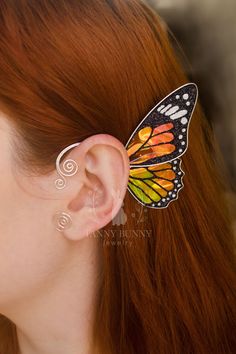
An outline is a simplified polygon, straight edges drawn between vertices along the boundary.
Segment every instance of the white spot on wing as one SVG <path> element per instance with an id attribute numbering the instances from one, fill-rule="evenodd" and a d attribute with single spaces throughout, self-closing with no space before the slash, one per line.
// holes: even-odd
<path id="1" fill-rule="evenodd" d="M 173 107 L 166 112 L 165 115 L 169 116 L 175 113 L 179 110 L 179 106 L 175 106 Z"/>
<path id="2" fill-rule="evenodd" d="M 186 115 L 188 112 L 187 110 L 181 110 L 176 113 L 170 116 L 171 119 L 175 119 L 180 118 Z"/>
<path id="3" fill-rule="evenodd" d="M 181 119 L 181 122 L 182 124 L 186 124 L 188 121 L 186 117 L 185 117 Z"/>
<path id="4" fill-rule="evenodd" d="M 184 100 L 186 100 L 190 97 L 189 96 L 188 94 L 184 94 L 183 97 Z"/>
<path id="5" fill-rule="evenodd" d="M 166 105 L 161 105 L 160 108 L 159 106 L 157 110 L 160 112 L 165 106 Z"/>
<path id="6" fill-rule="evenodd" d="M 168 105 L 159 112 L 164 113 L 173 105 L 170 104 Z"/>

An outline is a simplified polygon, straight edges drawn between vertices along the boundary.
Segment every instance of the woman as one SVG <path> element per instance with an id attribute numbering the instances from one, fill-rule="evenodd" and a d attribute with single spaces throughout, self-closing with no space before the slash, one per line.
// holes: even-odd
<path id="1" fill-rule="evenodd" d="M 0 119 L 1 169 L 0 180 L 1 246 L 0 269 L 1 354 L 45 354 L 136 353 L 185 354 L 233 353 L 236 349 L 235 329 L 236 325 L 236 271 L 233 236 L 227 208 L 223 195 L 225 182 L 214 161 L 214 139 L 198 103 L 194 112 L 189 132 L 189 147 L 182 159 L 185 185 L 178 198 L 166 208 L 143 208 L 127 190 L 130 166 L 125 144 L 140 121 L 153 106 L 171 92 L 188 81 L 170 45 L 165 25 L 145 4 L 137 0 L 44 1 L 2 0 L 0 4 Z M 76 144 L 64 156 L 78 165 L 78 173 L 59 181 L 66 182 L 66 188 L 58 188 L 58 158 L 61 151 L 72 144 Z"/>

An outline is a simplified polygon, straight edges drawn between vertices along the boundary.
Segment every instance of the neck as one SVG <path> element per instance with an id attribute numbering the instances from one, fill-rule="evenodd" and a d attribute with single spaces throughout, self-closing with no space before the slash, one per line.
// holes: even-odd
<path id="1" fill-rule="evenodd" d="M 96 297 L 99 284 L 101 267 L 101 261 L 99 257 L 99 248 L 97 242 L 92 238 L 88 238 L 83 245 L 79 245 L 80 249 L 73 249 L 68 258 L 70 261 L 62 267 L 58 273 L 48 285 L 34 297 L 29 299 L 13 311 L 8 317 L 16 324 L 18 340 L 21 354 L 50 354 L 54 353 L 61 354 L 94 354 L 95 350 L 93 344 L 93 323 L 96 306 Z"/>

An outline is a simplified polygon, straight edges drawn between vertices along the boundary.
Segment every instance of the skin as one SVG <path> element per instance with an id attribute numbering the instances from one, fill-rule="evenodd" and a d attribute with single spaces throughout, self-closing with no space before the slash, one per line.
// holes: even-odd
<path id="1" fill-rule="evenodd" d="M 95 349 L 92 343 L 92 324 L 95 307 L 95 301 L 102 268 L 101 245 L 98 237 L 93 237 L 97 231 L 110 222 L 120 209 L 126 192 L 129 172 L 129 162 L 126 150 L 122 143 L 112 136 L 104 134 L 95 135 L 86 139 L 68 153 L 67 158 L 71 158 L 77 162 L 79 170 L 75 175 L 67 178 L 67 187 L 60 191 L 55 188 L 54 181 L 59 177 L 56 170 L 45 176 L 35 176 L 24 173 L 13 162 L 11 144 L 13 131 L 9 120 L 1 113 L 0 118 L 0 207 L 1 229 L 0 244 L 1 248 L 0 267 L 0 312 L 16 324 L 21 354 L 95 354 Z M 59 210 L 70 214 L 72 218 L 72 226 L 63 232 L 58 232 L 52 218 Z"/>

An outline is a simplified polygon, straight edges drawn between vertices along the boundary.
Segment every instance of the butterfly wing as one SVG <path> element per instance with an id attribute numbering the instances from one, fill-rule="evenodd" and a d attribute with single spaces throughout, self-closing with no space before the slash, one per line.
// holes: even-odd
<path id="1" fill-rule="evenodd" d="M 191 117 L 196 104 L 198 93 L 197 87 L 193 82 L 180 87 L 167 96 L 152 109 L 144 118 L 137 127 L 131 136 L 126 145 L 131 167 L 134 166 L 150 166 L 170 161 L 184 154 L 187 148 L 188 142 L 188 130 Z"/>
<path id="2" fill-rule="evenodd" d="M 184 186 L 182 180 L 184 173 L 181 169 L 181 159 L 178 158 L 173 161 L 161 164 L 154 165 L 147 167 L 135 167 L 130 169 L 130 172 L 128 185 L 128 189 L 133 196 L 143 205 L 148 207 L 157 208 L 163 208 L 167 207 L 170 202 L 177 199 L 179 190 Z"/>
<path id="3" fill-rule="evenodd" d="M 153 208 L 164 208 L 168 206 L 170 202 L 177 199 L 179 190 L 184 187 L 182 180 L 184 173 L 181 168 L 181 160 L 179 157 L 185 153 L 188 143 L 188 132 L 190 120 L 197 101 L 198 91 L 196 84 L 191 83 L 182 86 L 168 95 L 151 110 L 144 118 L 137 127 L 126 144 L 126 147 L 130 161 L 130 172 L 128 186 L 129 191 L 142 205 Z"/>

